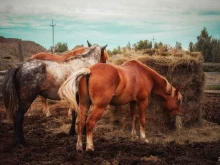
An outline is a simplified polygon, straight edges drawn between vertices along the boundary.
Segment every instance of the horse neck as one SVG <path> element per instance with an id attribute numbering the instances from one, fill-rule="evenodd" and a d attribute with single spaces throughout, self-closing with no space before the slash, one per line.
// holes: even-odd
<path id="1" fill-rule="evenodd" d="M 152 92 L 164 98 L 165 99 L 167 99 L 167 92 L 171 89 L 173 92 L 173 89 L 171 85 L 167 80 L 167 79 L 154 70 L 148 67 L 146 67 L 147 69 L 146 68 L 147 72 L 147 75 L 150 75 L 151 79 L 153 83 L 153 85 Z"/>
<path id="2" fill-rule="evenodd" d="M 92 55 L 88 55 L 84 54 L 77 56 L 73 58 L 68 61 L 69 64 L 79 63 L 83 64 L 84 67 L 88 67 L 92 65 L 100 62 L 100 59 L 101 57 L 97 55 L 97 52 L 92 53 L 91 51 Z"/>
<path id="3" fill-rule="evenodd" d="M 72 51 L 68 53 L 63 56 L 63 61 L 65 61 L 67 59 L 76 55 L 82 54 L 85 50 L 87 48 L 83 47 L 81 48 L 79 48 Z"/>

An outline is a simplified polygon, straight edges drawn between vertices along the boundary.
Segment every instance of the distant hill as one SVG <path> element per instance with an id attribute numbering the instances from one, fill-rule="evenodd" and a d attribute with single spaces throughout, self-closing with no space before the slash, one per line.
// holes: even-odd
<path id="1" fill-rule="evenodd" d="M 47 52 L 47 50 L 42 46 L 32 41 L 28 41 L 12 38 L 5 38 L 1 36 L 0 37 L 0 70 L 5 70 L 10 68 L 14 63 L 19 62 L 19 44 L 21 41 L 23 51 L 23 55 L 25 60 L 29 59 L 31 55 L 41 52 Z"/>

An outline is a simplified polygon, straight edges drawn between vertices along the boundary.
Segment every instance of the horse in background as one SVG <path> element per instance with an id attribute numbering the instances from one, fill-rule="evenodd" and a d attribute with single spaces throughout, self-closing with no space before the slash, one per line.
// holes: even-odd
<path id="1" fill-rule="evenodd" d="M 57 55 L 45 52 L 41 52 L 34 55 L 32 55 L 31 59 L 48 60 L 53 61 L 62 62 L 73 56 L 81 54 L 85 52 L 87 48 L 93 45 L 88 41 L 87 40 L 88 46 L 88 47 L 83 47 L 77 48 L 63 55 Z M 104 56 L 102 57 L 101 58 L 100 62 L 105 63 L 106 63 L 106 61 L 109 57 L 107 52 L 105 50 L 104 52 Z"/>
<path id="2" fill-rule="evenodd" d="M 61 100 L 57 92 L 60 87 L 63 83 L 73 72 L 85 67 L 88 67 L 94 64 L 99 63 L 101 59 L 104 55 L 104 51 L 107 45 L 103 47 L 96 45 L 92 45 L 83 54 L 72 57 L 63 62 L 33 59 L 28 61 L 17 67 L 9 69 L 7 73 L 4 78 L 3 85 L 3 98 L 4 104 L 8 118 L 13 120 L 14 129 L 13 132 L 13 140 L 14 144 L 20 144 L 25 145 L 25 141 L 24 137 L 23 128 L 24 115 L 38 95 L 42 96 L 49 99 L 56 100 Z"/>
<path id="3" fill-rule="evenodd" d="M 79 46 L 72 50 L 72 51 L 65 54 L 61 56 L 62 55 L 57 55 L 49 53 L 43 52 L 38 53 L 34 55 L 32 55 L 31 59 L 46 60 L 61 62 L 65 61 L 66 60 L 71 57 L 84 53 L 88 48 L 92 46 L 92 44 L 87 40 L 88 47 L 79 47 Z M 48 105 L 47 98 L 40 96 L 40 98 L 42 105 L 42 109 L 43 113 L 47 116 L 46 117 L 52 116 L 51 115 Z M 101 57 L 100 62 L 102 63 L 106 63 L 106 61 L 109 57 L 105 49 L 104 52 L 104 56 Z M 72 115 L 71 114 L 72 110 L 70 107 L 68 111 L 68 116 Z M 29 115 L 33 114 L 32 113 L 31 106 L 29 110 Z"/>
<path id="4" fill-rule="evenodd" d="M 168 82 L 166 78 L 162 76 L 154 70 L 143 64 L 135 60 L 131 60 L 124 63 L 124 64 L 115 66 L 107 64 L 95 64 L 88 69 L 86 68 L 76 71 L 64 82 L 59 91 L 60 98 L 72 104 L 78 114 L 76 125 L 78 133 L 76 148 L 78 150 L 83 150 L 82 145 L 82 131 L 86 123 L 86 150 L 94 150 L 93 139 L 93 130 L 97 121 L 98 121 L 109 104 L 116 106 L 130 104 L 130 111 L 132 119 L 132 132 L 131 130 L 132 137 L 136 137 L 136 129 L 135 125 L 136 117 L 135 118 L 136 105 L 139 109 L 140 129 L 140 139 L 147 142 L 145 131 L 145 126 L 146 122 L 145 115 L 148 104 L 148 99 L 151 92 L 161 96 L 164 100 L 163 106 L 171 118 L 182 115 L 182 110 L 181 106 L 182 102 L 182 96 L 179 92 L 179 87 L 175 88 Z M 82 77 L 79 82 L 78 87 L 78 91 L 76 84 L 76 78 L 82 73 Z M 79 95 L 79 109 L 75 98 L 76 90 Z M 91 113 L 88 115 L 88 112 L 91 105 L 92 105 Z"/>

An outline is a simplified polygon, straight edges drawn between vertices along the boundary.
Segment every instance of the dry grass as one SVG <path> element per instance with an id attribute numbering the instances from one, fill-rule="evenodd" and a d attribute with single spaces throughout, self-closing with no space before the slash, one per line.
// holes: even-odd
<path id="1" fill-rule="evenodd" d="M 187 142 L 191 143 L 192 142 L 207 142 L 216 141 L 220 140 L 220 126 L 212 123 L 210 123 L 204 120 L 200 126 L 196 126 L 191 128 L 182 128 L 181 130 L 177 131 L 172 131 L 170 130 L 165 133 L 166 132 L 158 132 L 147 131 L 146 134 L 147 137 L 151 144 L 152 143 L 159 143 L 166 144 L 170 142 L 175 141 L 176 143 L 183 144 Z M 108 124 L 103 124 L 102 120 L 96 125 L 95 134 L 95 135 L 104 137 L 104 138 L 108 139 L 112 139 L 112 138 L 120 140 L 121 138 L 129 140 L 132 140 L 139 141 L 139 139 L 131 139 L 131 135 L 130 130 L 125 130 L 119 126 L 117 127 L 110 123 Z"/>

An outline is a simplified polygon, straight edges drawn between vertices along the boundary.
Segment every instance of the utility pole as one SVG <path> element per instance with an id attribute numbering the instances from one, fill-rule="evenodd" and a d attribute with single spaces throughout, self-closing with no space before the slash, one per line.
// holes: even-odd
<path id="1" fill-rule="evenodd" d="M 154 47 L 154 41 L 155 39 L 153 35 L 152 41 L 153 39 L 152 47 Z"/>
<path id="2" fill-rule="evenodd" d="M 52 53 L 54 53 L 54 28 L 56 25 L 57 24 L 53 24 L 53 18 L 52 20 L 52 25 L 50 25 L 52 28 L 52 45 L 53 43 L 52 48 Z"/>

